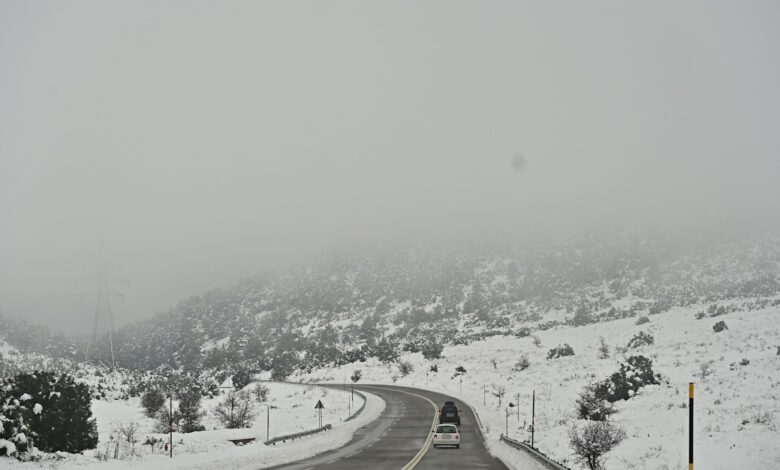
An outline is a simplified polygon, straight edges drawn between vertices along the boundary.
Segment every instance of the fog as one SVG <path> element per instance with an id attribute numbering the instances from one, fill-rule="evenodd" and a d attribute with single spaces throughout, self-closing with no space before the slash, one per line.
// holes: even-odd
<path id="1" fill-rule="evenodd" d="M 75 296 L 90 289 L 83 281 L 103 239 L 110 258 L 124 267 L 121 276 L 131 281 L 125 302 L 116 305 L 119 324 L 166 310 L 182 298 L 262 272 L 350 246 L 421 237 L 484 236 L 496 233 L 609 224 L 619 228 L 660 225 L 686 230 L 754 229 L 777 225 L 780 178 L 780 5 L 776 2 L 654 2 L 645 6 L 618 2 L 297 2 L 0 2 L 0 311 L 75 333 L 87 330 L 94 301 Z"/>

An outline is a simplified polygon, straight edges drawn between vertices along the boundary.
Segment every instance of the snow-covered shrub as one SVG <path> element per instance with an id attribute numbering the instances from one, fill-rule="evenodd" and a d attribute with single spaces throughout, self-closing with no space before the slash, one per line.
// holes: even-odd
<path id="1" fill-rule="evenodd" d="M 725 322 L 721 320 L 714 324 L 713 327 L 714 332 L 718 333 L 728 329 L 728 328 Z"/>
<path id="2" fill-rule="evenodd" d="M 700 364 L 700 369 L 697 375 L 702 381 L 706 381 L 707 378 L 713 373 L 712 368 L 710 363 L 706 362 Z"/>
<path id="3" fill-rule="evenodd" d="M 626 433 L 619 427 L 613 423 L 602 421 L 588 421 L 581 426 L 575 423 L 568 431 L 569 437 L 569 442 L 578 462 L 583 465 L 592 470 L 600 470 L 604 468 L 605 459 L 607 454 L 626 438 Z"/>
<path id="4" fill-rule="evenodd" d="M 609 417 L 617 412 L 612 403 L 605 398 L 608 396 L 608 382 L 604 381 L 589 384 L 579 393 L 576 402 L 576 416 L 580 419 L 595 421 L 606 421 Z"/>
<path id="5" fill-rule="evenodd" d="M 90 393 L 88 385 L 76 383 L 72 376 L 65 374 L 57 376 L 52 372 L 38 372 L 31 374 L 19 374 L 0 383 L 0 439 L 1 444 L 0 455 L 4 453 L 8 455 L 29 451 L 33 446 L 45 452 L 64 451 L 74 453 L 95 447 L 98 439 L 94 418 L 92 418 Z"/>
<path id="6" fill-rule="evenodd" d="M 698 320 L 705 318 L 706 315 L 705 312 L 701 311 L 696 313 L 695 318 Z"/>
<path id="7" fill-rule="evenodd" d="M 719 306 L 715 304 L 713 304 L 709 306 L 708 311 L 711 317 L 719 316 L 724 315 L 727 313 L 725 307 L 722 305 Z"/>
<path id="8" fill-rule="evenodd" d="M 583 326 L 591 323 L 594 321 L 587 307 L 585 306 L 579 306 L 572 319 L 572 324 L 575 326 Z"/>
<path id="9" fill-rule="evenodd" d="M 256 415 L 254 404 L 248 393 L 231 391 L 225 397 L 214 409 L 214 414 L 225 427 L 231 429 L 250 427 Z"/>
<path id="10" fill-rule="evenodd" d="M 461 365 L 457 366 L 459 367 L 456 367 L 454 376 L 458 376 L 461 375 L 466 374 L 467 370 Z"/>
<path id="11" fill-rule="evenodd" d="M 357 383 L 362 377 L 362 371 L 359 369 L 355 369 L 357 370 L 354 370 L 350 378 L 351 379 L 353 383 Z"/>
<path id="12" fill-rule="evenodd" d="M 406 376 L 410 373 L 414 371 L 414 367 L 413 366 L 410 362 L 401 360 L 397 363 L 397 367 L 402 377 Z"/>
<path id="13" fill-rule="evenodd" d="M 649 318 L 646 316 L 641 316 L 636 320 L 635 324 L 638 325 L 640 325 L 645 324 L 650 322 Z"/>
<path id="14" fill-rule="evenodd" d="M 257 384 L 253 391 L 255 398 L 257 402 L 262 403 L 266 401 L 270 392 L 269 388 L 261 384 Z M 353 377 L 355 375 L 353 372 Z"/>
<path id="15" fill-rule="evenodd" d="M 142 405 L 146 411 L 147 416 L 154 417 L 165 402 L 165 397 L 163 393 L 158 389 L 149 389 L 143 394 L 141 402 L 142 402 Z"/>
<path id="16" fill-rule="evenodd" d="M 645 332 L 640 332 L 636 334 L 628 341 L 627 346 L 628 349 L 634 349 L 642 346 L 654 344 L 654 339 L 653 335 Z"/>
<path id="17" fill-rule="evenodd" d="M 516 337 L 520 338 L 529 336 L 531 331 L 529 327 L 523 327 L 518 330 L 515 334 Z"/>
<path id="18" fill-rule="evenodd" d="M 444 347 L 443 345 L 435 341 L 429 341 L 423 345 L 421 350 L 423 357 L 429 360 L 434 359 L 440 359 L 443 351 Z"/>
<path id="19" fill-rule="evenodd" d="M 432 364 L 430 367 L 430 372 L 438 373 L 438 364 Z M 780 352 L 780 349 L 779 350 Z"/>
<path id="20" fill-rule="evenodd" d="M 630 356 L 626 363 L 621 364 L 619 370 L 613 373 L 605 382 L 605 386 L 594 388 L 597 398 L 613 402 L 620 400 L 626 400 L 634 396 L 637 391 L 647 385 L 656 384 L 660 384 L 660 375 L 653 372 L 652 365 L 652 360 L 642 356 Z"/>
<path id="21" fill-rule="evenodd" d="M 534 335 L 532 336 L 533 344 L 538 348 L 540 348 L 542 346 L 542 342 L 540 338 L 538 336 Z"/>
<path id="22" fill-rule="evenodd" d="M 547 359 L 553 359 L 567 356 L 571 356 L 575 355 L 574 349 L 568 344 L 565 343 L 553 348 L 548 351 Z"/>
<path id="23" fill-rule="evenodd" d="M 239 365 L 233 373 L 232 378 L 233 385 L 236 390 L 240 390 L 247 386 L 251 382 L 252 378 L 252 373 L 250 369 L 243 365 Z"/>
<path id="24" fill-rule="evenodd" d="M 528 356 L 524 354 L 523 353 L 513 368 L 513 370 L 518 371 L 522 371 L 526 369 L 530 366 L 530 362 Z"/>

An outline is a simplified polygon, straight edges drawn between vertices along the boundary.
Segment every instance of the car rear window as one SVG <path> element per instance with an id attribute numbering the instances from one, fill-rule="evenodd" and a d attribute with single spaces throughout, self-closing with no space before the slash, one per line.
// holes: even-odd
<path id="1" fill-rule="evenodd" d="M 448 425 L 446 426 L 440 426 L 437 428 L 437 432 L 440 433 L 456 433 L 457 431 L 456 427 L 454 426 Z"/>

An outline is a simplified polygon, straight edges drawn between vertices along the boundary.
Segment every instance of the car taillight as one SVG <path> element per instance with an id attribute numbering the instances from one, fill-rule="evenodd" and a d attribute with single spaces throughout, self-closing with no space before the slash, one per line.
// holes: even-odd
<path id="1" fill-rule="evenodd" d="M 458 439 L 459 439 L 459 434 L 456 434 L 455 438 Z"/>
<path id="2" fill-rule="evenodd" d="M 438 437 L 438 435 L 436 434 L 434 434 L 434 439 L 437 439 Z"/>

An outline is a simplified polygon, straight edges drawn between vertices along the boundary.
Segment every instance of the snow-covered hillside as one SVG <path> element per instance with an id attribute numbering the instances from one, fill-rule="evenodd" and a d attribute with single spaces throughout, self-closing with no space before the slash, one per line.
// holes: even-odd
<path id="1" fill-rule="evenodd" d="M 395 364 L 386 365 L 374 360 L 345 366 L 347 373 L 360 368 L 364 382 L 384 383 L 391 375 L 397 383 L 445 391 L 473 405 L 487 426 L 491 451 L 510 460 L 516 451 L 497 441 L 499 434 L 505 432 L 507 403 L 511 402 L 520 408 L 510 408 L 509 436 L 522 440 L 530 440 L 531 392 L 536 389 L 536 423 L 535 446 L 560 461 L 572 462 L 572 454 L 568 444 L 567 429 L 575 422 L 575 399 L 584 386 L 593 381 L 607 378 L 628 356 L 640 354 L 652 358 L 654 371 L 662 375 L 661 384 L 644 387 L 634 398 L 617 403 L 618 413 L 613 419 L 626 430 L 628 438 L 609 456 L 608 469 L 680 469 L 687 464 L 688 382 L 694 382 L 696 390 L 696 462 L 698 467 L 716 470 L 732 470 L 736 468 L 780 469 L 780 360 L 780 307 L 748 312 L 738 311 L 715 317 L 695 318 L 703 306 L 691 306 L 649 316 L 650 323 L 637 325 L 634 318 L 576 327 L 559 327 L 535 333 L 541 344 L 538 348 L 533 337 L 518 338 L 510 336 L 493 337 L 467 345 L 447 346 L 442 359 L 428 361 L 420 353 L 402 355 L 401 360 L 410 362 L 415 370 L 403 378 Z M 323 369 L 295 376 L 304 381 L 341 380 L 343 370 Z M 630 338 L 641 331 L 653 334 L 655 343 L 634 349 L 624 350 Z M 546 359 L 548 349 L 563 343 L 571 344 L 575 356 Z M 599 337 L 604 337 L 611 350 L 609 359 L 599 359 Z M 501 408 L 492 393 L 494 386 L 507 389 Z M 522 355 L 528 356 L 530 366 L 522 371 L 512 370 Z M 724 320 L 729 328 L 719 333 L 713 332 L 713 323 Z M 466 368 L 466 374 L 455 376 L 457 366 Z M 438 365 L 438 372 L 429 371 L 432 364 Z"/>
<path id="2" fill-rule="evenodd" d="M 557 240 L 443 247 L 403 248 L 345 256 L 326 257 L 277 276 L 247 280 L 229 289 L 216 289 L 182 301 L 171 312 L 122 328 L 114 338 L 120 366 L 135 369 L 153 369 L 164 364 L 175 369 L 223 369 L 242 361 L 254 368 L 278 371 L 280 379 L 293 370 L 359 361 L 371 357 L 391 359 L 400 351 L 416 352 L 442 345 L 464 344 L 491 336 L 509 333 L 520 335 L 568 324 L 606 321 L 701 304 L 704 309 L 739 303 L 738 308 L 754 310 L 767 307 L 780 292 L 780 244 L 775 236 L 726 243 L 701 240 L 692 243 L 657 235 L 599 233 Z M 107 344 L 98 345 L 98 353 L 110 364 Z"/>

